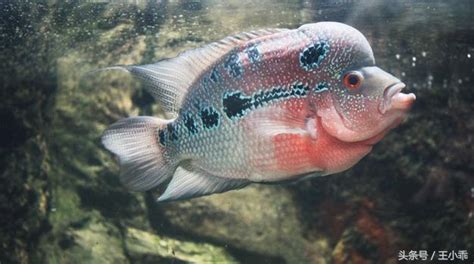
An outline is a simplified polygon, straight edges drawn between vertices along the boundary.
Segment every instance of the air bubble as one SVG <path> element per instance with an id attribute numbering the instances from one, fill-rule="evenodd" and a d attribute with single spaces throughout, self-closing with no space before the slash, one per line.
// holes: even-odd
<path id="1" fill-rule="evenodd" d="M 448 80 L 447 79 L 443 79 L 443 88 L 447 88 L 448 86 Z"/>

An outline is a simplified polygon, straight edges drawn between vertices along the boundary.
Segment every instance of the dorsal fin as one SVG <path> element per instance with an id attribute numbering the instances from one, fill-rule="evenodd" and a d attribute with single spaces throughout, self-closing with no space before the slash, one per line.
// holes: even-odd
<path id="1" fill-rule="evenodd" d="M 125 70 L 140 79 L 143 83 L 144 87 L 160 104 L 163 110 L 171 117 L 176 117 L 181 105 L 183 99 L 188 89 L 201 75 L 205 71 L 212 67 L 221 58 L 235 47 L 249 40 L 263 36 L 289 30 L 287 29 L 266 29 L 262 30 L 241 33 L 237 35 L 227 37 L 219 41 L 211 43 L 200 48 L 186 51 L 171 59 L 165 59 L 153 64 L 124 66 L 111 66 L 102 70 Z"/>

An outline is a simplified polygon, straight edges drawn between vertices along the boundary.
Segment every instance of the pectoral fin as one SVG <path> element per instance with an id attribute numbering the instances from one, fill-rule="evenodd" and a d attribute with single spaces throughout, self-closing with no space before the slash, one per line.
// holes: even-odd
<path id="1" fill-rule="evenodd" d="M 288 110 L 275 107 L 270 107 L 258 111 L 252 116 L 252 120 L 255 124 L 255 128 L 258 132 L 259 135 L 273 137 L 282 134 L 291 134 L 308 135 L 315 140 L 317 136 L 315 121 L 312 117 L 306 117 L 300 113 L 296 113 Z"/>

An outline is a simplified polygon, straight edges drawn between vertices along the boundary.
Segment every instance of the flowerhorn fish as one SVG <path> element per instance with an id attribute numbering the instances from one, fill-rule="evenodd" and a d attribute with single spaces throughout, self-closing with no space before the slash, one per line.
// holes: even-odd
<path id="1" fill-rule="evenodd" d="M 103 134 L 102 141 L 106 148 L 118 156 L 121 168 L 120 180 L 129 190 L 144 191 L 162 184 L 168 184 L 166 189 L 157 201 L 168 201 L 197 197 L 241 188 L 251 183 L 273 183 L 294 181 L 309 177 L 333 174 L 350 168 L 371 151 L 373 145 L 382 139 L 386 133 L 400 123 L 415 100 L 415 95 L 400 92 L 406 86 L 400 80 L 376 66 L 372 50 L 366 38 L 357 30 L 347 25 L 334 22 L 321 22 L 301 26 L 297 29 L 267 29 L 244 33 L 182 53 L 178 57 L 147 65 L 109 67 L 126 71 L 142 80 L 145 89 L 153 95 L 170 119 L 144 116 L 125 118 L 110 126 Z"/>

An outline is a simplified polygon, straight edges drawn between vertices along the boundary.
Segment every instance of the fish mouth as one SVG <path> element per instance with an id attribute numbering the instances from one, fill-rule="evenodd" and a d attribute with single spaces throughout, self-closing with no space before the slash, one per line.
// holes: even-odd
<path id="1" fill-rule="evenodd" d="M 413 103 L 416 99 L 416 96 L 412 93 L 407 94 L 400 92 L 407 86 L 402 82 L 396 82 L 384 88 L 383 100 L 379 107 L 379 112 L 384 115 L 388 111 L 393 109 L 398 110 L 406 110 L 410 108 Z"/>

